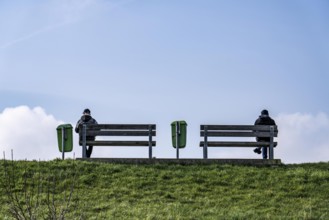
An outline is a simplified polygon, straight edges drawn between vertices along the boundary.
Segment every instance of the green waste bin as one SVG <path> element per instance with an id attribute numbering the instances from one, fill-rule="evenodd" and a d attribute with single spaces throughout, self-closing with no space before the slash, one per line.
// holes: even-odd
<path id="1" fill-rule="evenodd" d="M 73 128 L 71 124 L 62 124 L 57 127 L 57 135 L 59 151 L 62 152 L 63 147 L 62 146 L 62 131 L 64 128 L 64 152 L 71 152 L 73 148 L 73 132 L 72 130 Z"/>
<path id="2" fill-rule="evenodd" d="M 178 144 L 179 148 L 184 148 L 186 145 L 187 126 L 187 123 L 184 121 L 175 121 L 171 123 L 172 139 L 172 145 L 175 149 L 176 147 L 176 123 L 178 122 L 179 129 L 180 133 L 179 135 Z"/>

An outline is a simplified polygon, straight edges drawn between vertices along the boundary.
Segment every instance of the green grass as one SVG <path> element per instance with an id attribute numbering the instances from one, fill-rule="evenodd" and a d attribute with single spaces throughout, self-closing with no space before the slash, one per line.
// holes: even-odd
<path id="1" fill-rule="evenodd" d="M 324 163 L 285 165 L 274 167 L 264 167 L 221 165 L 167 165 L 163 164 L 153 165 L 132 165 L 97 163 L 68 160 L 64 161 L 55 160 L 46 162 L 26 161 L 7 162 L 6 169 L 4 161 L 0 161 L 0 181 L 1 185 L 0 210 L 0 219 L 12 219 L 8 211 L 10 207 L 4 188 L 4 184 L 8 184 L 5 169 L 7 173 L 14 169 L 16 181 L 15 192 L 24 202 L 24 181 L 36 182 L 41 182 L 43 186 L 54 184 L 55 206 L 61 206 L 64 197 L 68 195 L 70 186 L 75 183 L 73 199 L 66 215 L 67 219 L 225 219 L 329 219 L 329 163 Z M 45 200 L 47 196 L 46 190 L 42 190 L 41 197 Z M 40 209 L 40 213 L 46 209 L 43 203 L 44 208 Z"/>

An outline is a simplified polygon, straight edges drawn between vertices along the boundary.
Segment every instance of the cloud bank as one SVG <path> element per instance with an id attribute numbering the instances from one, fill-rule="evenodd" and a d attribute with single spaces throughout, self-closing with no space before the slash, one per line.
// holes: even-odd
<path id="1" fill-rule="evenodd" d="M 57 146 L 56 127 L 63 122 L 57 120 L 51 115 L 47 114 L 41 107 L 36 107 L 32 109 L 26 106 L 21 106 L 13 108 L 6 108 L 0 115 L 0 151 L 5 153 L 7 159 L 11 158 L 11 149 L 14 153 L 14 159 L 28 160 L 37 159 L 44 160 L 53 159 L 60 156 Z"/>
<path id="2" fill-rule="evenodd" d="M 310 162 L 329 161 L 329 117 L 324 113 L 319 113 L 315 115 L 309 114 L 295 113 L 293 114 L 280 114 L 277 118 L 276 116 L 276 121 L 279 126 L 279 135 L 278 140 L 279 144 L 276 150 L 277 157 L 288 163 Z"/>
<path id="3" fill-rule="evenodd" d="M 44 109 L 40 107 L 30 108 L 26 106 L 19 106 L 12 108 L 6 108 L 0 115 L 0 151 L 6 153 L 6 159 L 10 158 L 11 149 L 14 149 L 14 159 L 26 159 L 30 160 L 34 159 L 49 160 L 62 157 L 58 150 L 56 129 L 58 125 L 64 123 L 53 116 L 46 113 Z M 279 126 L 279 136 L 277 140 L 279 144 L 274 153 L 275 158 L 279 158 L 285 163 L 299 163 L 329 161 L 329 117 L 325 113 L 311 114 L 296 113 L 290 114 L 283 113 L 274 118 Z M 240 148 L 229 149 L 220 148 L 210 149 L 209 156 L 220 158 L 261 158 L 261 156 L 253 153 L 251 149 L 244 150 Z M 65 155 L 71 158 L 75 150 L 78 152 L 76 157 L 81 157 L 81 148 L 77 146 L 77 135 L 74 133 L 74 151 Z M 95 157 L 103 156 L 102 149 L 95 149 L 93 155 Z M 155 156 L 161 158 L 166 153 L 158 150 Z M 134 153 L 130 148 L 126 153 L 128 157 L 133 157 Z M 200 158 L 200 153 L 198 150 L 192 157 L 196 158 Z M 164 144 L 158 142 L 158 148 Z M 121 153 L 126 151 L 124 149 L 120 149 Z M 105 155 L 114 155 L 107 153 Z"/>

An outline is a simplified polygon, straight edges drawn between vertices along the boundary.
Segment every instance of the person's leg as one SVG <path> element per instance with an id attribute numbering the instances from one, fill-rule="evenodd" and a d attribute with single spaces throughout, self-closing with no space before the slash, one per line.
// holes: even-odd
<path id="1" fill-rule="evenodd" d="M 89 146 L 88 150 L 87 148 L 86 154 L 87 158 L 90 158 L 91 154 L 92 154 L 93 146 Z"/>
<path id="2" fill-rule="evenodd" d="M 262 149 L 262 153 L 263 159 L 267 159 L 267 147 L 263 147 Z"/>

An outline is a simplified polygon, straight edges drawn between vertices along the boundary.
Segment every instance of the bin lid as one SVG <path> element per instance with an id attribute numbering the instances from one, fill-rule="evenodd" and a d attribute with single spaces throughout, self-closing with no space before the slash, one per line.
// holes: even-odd
<path id="1" fill-rule="evenodd" d="M 181 125 L 187 125 L 186 121 L 182 120 L 181 121 L 175 121 L 170 124 L 173 126 L 177 125 L 176 124 L 176 122 L 177 122 Z"/>
<path id="2" fill-rule="evenodd" d="M 66 129 L 71 128 L 73 128 L 71 124 L 62 124 L 58 126 L 57 129 L 58 130 L 62 129 L 62 128 Z"/>

